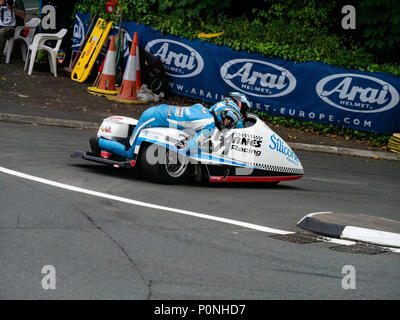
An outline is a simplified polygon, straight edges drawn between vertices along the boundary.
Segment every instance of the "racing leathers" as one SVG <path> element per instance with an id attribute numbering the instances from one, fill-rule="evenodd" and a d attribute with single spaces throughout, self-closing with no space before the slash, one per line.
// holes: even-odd
<path id="1" fill-rule="evenodd" d="M 141 116 L 136 126 L 131 135 L 128 147 L 116 141 L 108 140 L 101 137 L 98 141 L 98 145 L 101 150 L 106 150 L 112 153 L 128 159 L 133 159 L 137 139 L 142 129 L 150 127 L 165 127 L 176 128 L 180 130 L 189 129 L 196 133 L 192 139 L 187 143 L 187 152 L 190 154 L 212 135 L 217 127 L 215 121 L 212 111 L 222 106 L 217 104 L 213 106 L 210 110 L 200 104 L 196 104 L 192 106 L 188 107 L 172 106 L 164 104 L 147 109 Z M 237 127 L 242 127 L 241 121 Z"/>

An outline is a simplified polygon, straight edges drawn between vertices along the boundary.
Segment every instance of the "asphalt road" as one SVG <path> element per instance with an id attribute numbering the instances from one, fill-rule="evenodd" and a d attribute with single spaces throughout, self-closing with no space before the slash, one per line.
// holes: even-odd
<path id="1" fill-rule="evenodd" d="M 347 299 L 400 299 L 400 254 L 391 252 L 373 255 L 345 253 L 331 250 L 332 243 L 297 244 L 271 238 L 271 234 L 229 224 L 131 204 L 55 187 L 0 172 L 0 299 Z M 305 177 L 297 181 L 283 183 L 273 188 L 259 186 L 189 185 L 168 186 L 151 183 L 132 172 L 70 158 L 70 153 L 76 150 L 88 150 L 88 138 L 95 132 L 82 130 L 6 123 L 0 123 L 0 167 L 9 169 L 73 186 L 139 201 L 216 216 L 289 231 L 300 231 L 295 224 L 305 215 L 313 212 L 330 211 L 348 213 L 361 213 L 400 221 L 399 210 L 400 163 L 392 161 L 374 160 L 304 152 L 297 153 L 305 169 Z M 42 285 L 42 268 L 46 265 L 54 266 L 56 273 L 56 290 L 43 290 Z M 355 266 L 356 274 L 356 289 L 344 290 L 342 268 L 347 265 Z"/>

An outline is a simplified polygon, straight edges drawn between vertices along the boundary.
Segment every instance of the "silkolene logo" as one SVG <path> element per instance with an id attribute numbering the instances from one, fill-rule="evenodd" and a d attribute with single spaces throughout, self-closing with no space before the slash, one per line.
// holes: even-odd
<path id="1" fill-rule="evenodd" d="M 392 85 L 380 79 L 374 77 L 358 74 L 345 73 L 341 74 L 337 74 L 323 78 L 316 84 L 316 91 L 321 99 L 332 106 L 346 111 L 366 113 L 373 113 L 386 111 L 396 106 L 399 102 L 399 93 Z"/>
<path id="2" fill-rule="evenodd" d="M 222 79 L 230 86 L 235 89 L 252 96 L 261 97 L 278 97 L 286 95 L 293 91 L 296 86 L 296 79 L 291 72 L 284 68 L 269 62 L 251 59 L 235 59 L 227 62 L 221 67 L 220 72 Z"/>
<path id="3" fill-rule="evenodd" d="M 165 39 L 155 39 L 146 44 L 145 50 L 160 58 L 164 65 L 166 74 L 173 77 L 184 78 L 197 76 L 204 68 L 204 63 L 203 59 L 199 53 L 188 45 L 173 40 Z"/>

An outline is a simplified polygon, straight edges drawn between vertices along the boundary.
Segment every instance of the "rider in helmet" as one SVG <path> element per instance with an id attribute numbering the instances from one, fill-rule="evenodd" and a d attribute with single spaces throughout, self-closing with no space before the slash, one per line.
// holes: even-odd
<path id="1" fill-rule="evenodd" d="M 219 130 L 235 128 L 243 128 L 243 123 L 241 119 L 246 117 L 250 107 L 250 103 L 245 95 L 241 93 L 237 92 L 230 92 L 224 96 L 224 100 L 215 104 L 210 108 L 210 112 L 213 114 L 216 119 L 216 125 Z"/>
<path id="2" fill-rule="evenodd" d="M 250 109 L 250 103 L 246 96 L 243 94 L 239 92 L 231 92 L 226 95 L 225 94 L 225 98 L 229 98 L 233 100 L 236 103 L 240 110 L 242 117 L 246 117 Z"/>
<path id="3" fill-rule="evenodd" d="M 215 127 L 221 131 L 224 129 L 243 128 L 242 117 L 246 114 L 249 103 L 246 97 L 239 93 L 230 93 L 225 96 L 224 100 L 215 104 L 209 109 L 200 104 L 196 104 L 189 107 L 179 107 L 167 105 L 161 105 L 147 109 L 141 116 L 129 140 L 129 144 L 125 145 L 119 142 L 102 138 L 98 138 L 98 146 L 101 150 L 105 150 L 129 159 L 133 158 L 136 142 L 141 130 L 148 127 L 174 127 L 181 130 L 187 129 L 191 129 L 197 132 L 195 136 L 188 142 L 187 148 L 189 153 L 196 149 L 214 133 Z"/>
<path id="4" fill-rule="evenodd" d="M 248 111 L 249 113 L 250 107 L 250 102 L 244 94 L 239 92 L 229 92 L 229 93 L 225 95 L 225 99 L 232 99 L 240 109 L 240 113 L 245 119 L 247 116 Z"/>
<path id="5" fill-rule="evenodd" d="M 223 100 L 213 105 L 209 110 L 212 115 L 213 114 L 215 127 L 221 131 L 225 129 L 244 128 L 242 119 L 246 117 L 249 109 L 250 109 L 250 103 L 245 95 L 241 93 L 237 92 L 230 92 L 225 95 Z M 191 140 L 188 144 L 188 149 L 191 150 L 195 148 L 204 141 L 211 136 L 214 130 L 206 130 L 199 131 Z"/>
<path id="6" fill-rule="evenodd" d="M 217 128 L 221 131 L 224 129 L 231 129 L 237 126 L 241 127 L 240 122 L 241 124 L 241 119 L 240 108 L 231 98 L 227 98 L 222 101 L 217 103 L 210 108 L 210 111 L 213 115 L 215 120 L 215 124 Z"/>

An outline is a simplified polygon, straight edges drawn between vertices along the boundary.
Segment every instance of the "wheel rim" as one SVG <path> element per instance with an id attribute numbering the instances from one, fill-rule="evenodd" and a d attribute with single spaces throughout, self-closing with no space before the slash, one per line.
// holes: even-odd
<path id="1" fill-rule="evenodd" d="M 174 152 L 170 152 L 170 150 L 166 150 L 166 157 L 165 166 L 167 173 L 172 177 L 176 177 L 174 178 L 181 177 L 186 171 L 186 167 L 187 169 L 188 162 L 186 158 L 179 154 Z"/>

